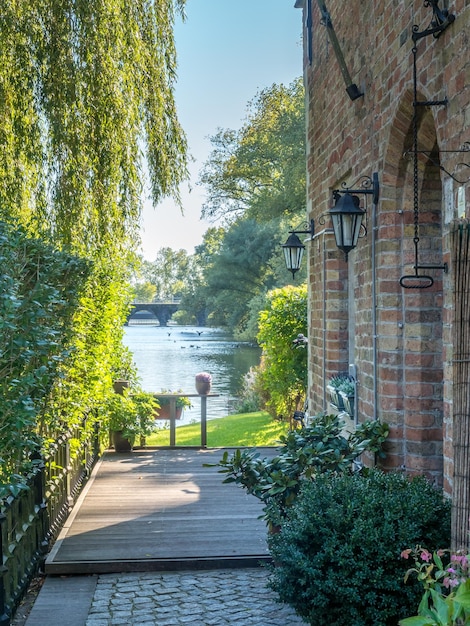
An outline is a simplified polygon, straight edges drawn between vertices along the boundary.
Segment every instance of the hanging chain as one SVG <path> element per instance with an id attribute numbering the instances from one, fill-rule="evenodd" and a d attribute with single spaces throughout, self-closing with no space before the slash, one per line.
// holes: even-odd
<path id="1" fill-rule="evenodd" d="M 413 122 L 413 190 L 414 230 L 415 262 L 415 273 L 418 274 L 418 255 L 419 233 L 419 190 L 418 167 L 418 131 L 417 78 L 417 48 L 415 44 L 412 50 L 413 56 L 413 88 L 414 98 L 413 105 L 414 107 Z"/>

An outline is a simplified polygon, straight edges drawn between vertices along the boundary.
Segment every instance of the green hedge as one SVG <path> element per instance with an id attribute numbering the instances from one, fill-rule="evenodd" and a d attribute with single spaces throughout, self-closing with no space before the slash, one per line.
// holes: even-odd
<path id="1" fill-rule="evenodd" d="M 39 239 L 30 237 L 18 226 L 12 227 L 0 221 L 0 258 L 2 270 L 0 278 L 0 498 L 24 486 L 26 479 L 25 474 L 31 468 L 30 457 L 41 445 L 38 429 L 38 417 L 44 409 L 61 366 L 68 357 L 74 316 L 82 288 L 89 272 L 89 264 L 84 260 L 57 250 Z"/>
<path id="2" fill-rule="evenodd" d="M 422 477 L 410 479 L 400 473 L 385 474 L 375 469 L 364 475 L 317 475 L 313 481 L 305 481 L 293 507 L 287 510 L 287 515 L 280 532 L 269 537 L 269 545 L 275 563 L 270 584 L 282 601 L 290 604 L 309 624 L 317 626 L 396 626 L 398 619 L 414 613 L 422 595 L 421 586 L 416 582 L 405 585 L 403 581 L 409 563 L 399 557 L 404 549 L 420 544 L 431 550 L 450 545 L 450 505 L 444 500 L 441 492 L 433 487 Z"/>

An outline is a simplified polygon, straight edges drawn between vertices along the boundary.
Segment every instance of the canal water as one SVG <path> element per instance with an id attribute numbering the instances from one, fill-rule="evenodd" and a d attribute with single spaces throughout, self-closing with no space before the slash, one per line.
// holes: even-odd
<path id="1" fill-rule="evenodd" d="M 212 419 L 224 416 L 233 411 L 234 402 L 241 389 L 243 377 L 252 367 L 259 364 L 261 352 L 259 348 L 248 343 L 236 341 L 223 330 L 204 327 L 188 326 L 170 326 L 136 325 L 125 326 L 124 343 L 132 353 L 142 388 L 146 391 L 158 392 L 165 391 L 195 393 L 195 375 L 199 372 L 209 372 L 212 376 L 212 393 L 219 394 L 218 397 L 209 398 L 207 402 L 207 418 Z M 177 424 L 187 424 L 200 419 L 200 401 L 197 397 L 192 399 L 193 407 L 185 409 L 182 419 Z"/>

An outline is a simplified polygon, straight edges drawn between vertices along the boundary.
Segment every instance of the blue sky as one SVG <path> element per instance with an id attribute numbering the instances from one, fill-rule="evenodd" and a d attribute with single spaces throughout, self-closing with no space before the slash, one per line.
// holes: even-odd
<path id="1" fill-rule="evenodd" d="M 301 10 L 293 8 L 295 0 L 187 0 L 186 21 L 177 20 L 175 32 L 178 61 L 178 80 L 175 93 L 179 118 L 188 138 L 190 152 L 196 161 L 190 165 L 191 177 L 191 191 L 186 184 L 181 189 L 184 207 L 184 217 L 173 201 L 167 199 L 155 208 L 146 200 L 141 230 L 143 255 L 149 260 L 154 260 L 157 252 L 161 247 L 184 248 L 191 254 L 210 224 L 200 221 L 200 212 L 204 197 L 204 189 L 196 185 L 198 173 L 211 150 L 209 136 L 214 135 L 218 128 L 240 128 L 246 115 L 246 105 L 262 89 L 276 83 L 288 84 L 302 73 Z"/>

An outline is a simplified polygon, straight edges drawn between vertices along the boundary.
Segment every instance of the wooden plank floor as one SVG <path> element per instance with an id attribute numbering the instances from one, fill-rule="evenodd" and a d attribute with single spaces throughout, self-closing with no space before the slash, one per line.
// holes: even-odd
<path id="1" fill-rule="evenodd" d="M 129 454 L 105 453 L 65 525 L 46 562 L 46 574 L 76 574 L 219 567 L 252 566 L 269 559 L 266 543 L 266 524 L 260 517 L 262 511 L 261 502 L 233 484 L 222 484 L 223 476 L 217 472 L 217 468 L 204 468 L 203 463 L 218 462 L 224 450 L 206 450 L 171 449 L 135 451 Z M 268 456 L 273 450 L 260 450 L 262 456 Z"/>

